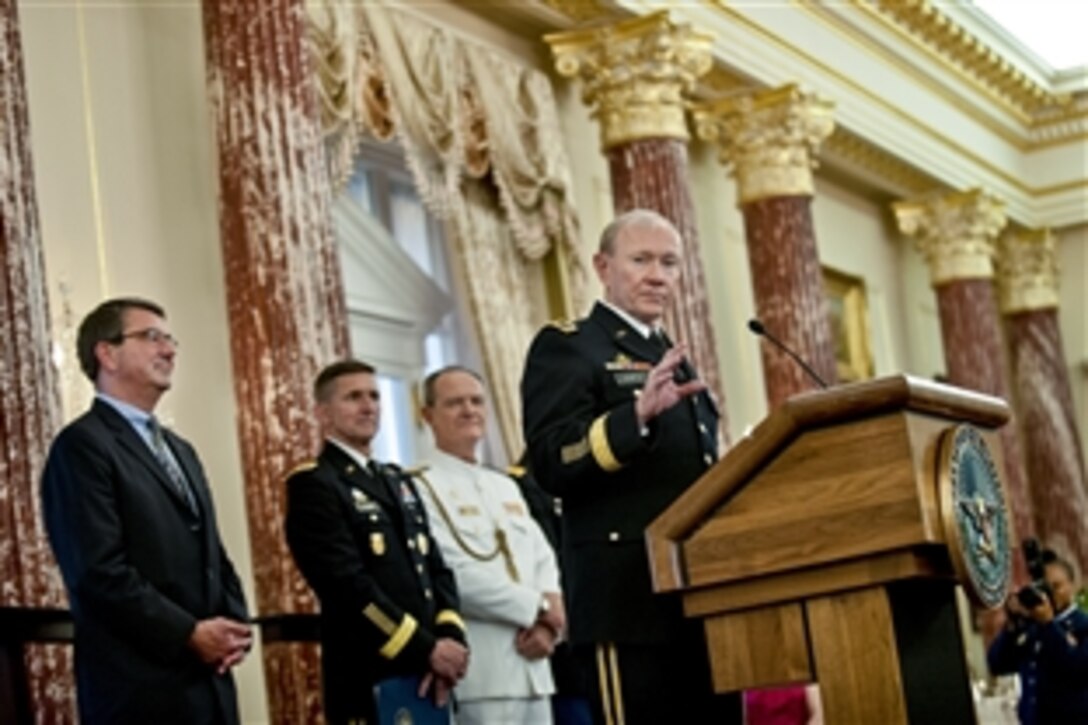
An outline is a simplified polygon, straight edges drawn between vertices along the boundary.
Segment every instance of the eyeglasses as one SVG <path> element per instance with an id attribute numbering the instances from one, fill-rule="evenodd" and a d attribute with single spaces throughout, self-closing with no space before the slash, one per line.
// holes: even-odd
<path id="1" fill-rule="evenodd" d="M 179 340 L 171 334 L 163 331 L 157 328 L 152 327 L 133 331 L 121 334 L 111 341 L 115 344 L 121 344 L 125 339 L 132 338 L 136 338 L 156 345 L 165 344 L 175 348 L 180 346 Z"/>

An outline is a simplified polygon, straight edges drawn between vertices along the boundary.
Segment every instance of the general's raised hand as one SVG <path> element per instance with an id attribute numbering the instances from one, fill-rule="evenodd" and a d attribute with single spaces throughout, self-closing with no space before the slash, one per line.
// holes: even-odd
<path id="1" fill-rule="evenodd" d="M 686 345 L 678 344 L 666 352 L 657 365 L 649 372 L 641 394 L 636 403 L 636 413 L 640 427 L 644 426 L 654 418 L 672 407 L 682 400 L 706 389 L 706 384 L 697 378 L 680 383 L 676 383 L 676 374 L 683 364 L 687 350 Z"/>

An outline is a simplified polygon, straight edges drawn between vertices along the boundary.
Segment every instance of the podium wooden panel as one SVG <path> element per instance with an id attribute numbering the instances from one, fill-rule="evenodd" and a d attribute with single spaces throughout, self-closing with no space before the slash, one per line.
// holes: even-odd
<path id="1" fill-rule="evenodd" d="M 937 470 L 938 442 L 943 432 L 963 422 L 977 427 L 992 450 L 1001 451 L 996 431 L 1010 418 L 1006 404 L 999 399 L 906 376 L 897 376 L 794 397 L 760 424 L 650 525 L 646 533 L 655 590 L 682 591 L 686 614 L 704 619 L 715 690 L 721 692 L 807 681 L 819 682 L 828 724 L 974 723 L 974 716 L 955 605 L 955 576 L 941 517 Z"/>

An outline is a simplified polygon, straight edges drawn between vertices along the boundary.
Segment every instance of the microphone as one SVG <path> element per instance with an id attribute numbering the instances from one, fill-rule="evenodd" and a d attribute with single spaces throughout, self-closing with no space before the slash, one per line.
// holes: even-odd
<path id="1" fill-rule="evenodd" d="M 753 318 L 748 321 L 748 329 L 753 333 L 766 339 L 799 364 L 799 365 L 807 374 L 812 379 L 823 389 L 828 389 L 828 385 L 805 361 L 792 350 L 770 333 L 758 319 Z"/>

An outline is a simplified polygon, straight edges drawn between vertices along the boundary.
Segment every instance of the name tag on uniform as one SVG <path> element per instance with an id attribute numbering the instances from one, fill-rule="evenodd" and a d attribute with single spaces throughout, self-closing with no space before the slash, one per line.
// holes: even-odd
<path id="1" fill-rule="evenodd" d="M 615 383 L 621 387 L 644 387 L 647 378 L 649 370 L 634 370 L 616 371 L 612 372 L 612 376 Z"/>
<path id="2" fill-rule="evenodd" d="M 653 365 L 645 361 L 634 360 L 620 352 L 613 360 L 605 363 L 605 369 L 611 374 L 614 381 L 619 387 L 640 387 L 644 386 L 647 376 Z"/>
<path id="3" fill-rule="evenodd" d="M 478 507 L 470 505 L 463 506 L 458 506 L 458 514 L 464 516 L 476 516 L 480 515 L 480 510 Z"/>
<path id="4" fill-rule="evenodd" d="M 508 501 L 503 503 L 504 508 L 508 514 L 516 516 L 525 516 L 526 514 L 524 507 L 519 502 L 513 501 Z"/>

